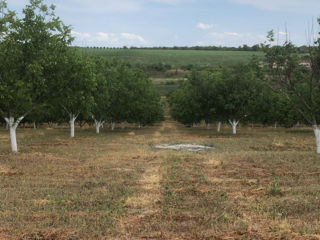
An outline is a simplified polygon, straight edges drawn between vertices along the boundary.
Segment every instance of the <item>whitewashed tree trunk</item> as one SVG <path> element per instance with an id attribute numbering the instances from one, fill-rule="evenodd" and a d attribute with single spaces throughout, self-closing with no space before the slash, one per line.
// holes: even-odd
<path id="1" fill-rule="evenodd" d="M 139 122 L 138 127 L 140 130 L 142 126 L 141 127 L 141 123 L 140 124 Z"/>
<path id="2" fill-rule="evenodd" d="M 313 128 L 316 140 L 317 152 L 319 155 L 320 153 L 320 128 L 316 125 L 314 125 Z"/>
<path id="3" fill-rule="evenodd" d="M 235 119 L 231 120 L 233 121 L 229 120 L 230 125 L 231 123 L 232 129 L 232 133 L 235 135 L 237 132 L 237 126 L 239 122 L 240 121 L 236 121 Z"/>
<path id="4" fill-rule="evenodd" d="M 206 123 L 206 129 L 209 130 L 210 128 L 210 123 Z"/>
<path id="5" fill-rule="evenodd" d="M 16 153 L 18 152 L 16 136 L 16 130 L 19 124 L 24 117 L 21 117 L 19 118 L 15 121 L 13 117 L 8 117 L 10 118 L 5 118 L 5 120 L 9 127 L 10 131 L 11 148 L 12 152 Z"/>
<path id="6" fill-rule="evenodd" d="M 115 122 L 111 122 L 111 130 L 114 131 L 115 127 Z"/>
<path id="7" fill-rule="evenodd" d="M 34 121 L 33 123 L 33 128 L 36 129 L 37 129 L 36 123 Z"/>
<path id="8" fill-rule="evenodd" d="M 277 128 L 277 122 L 275 122 L 274 127 L 275 128 Z"/>
<path id="9" fill-rule="evenodd" d="M 97 121 L 95 127 L 96 125 L 96 133 L 99 134 L 100 132 L 100 123 L 98 122 Z"/>
<path id="10" fill-rule="evenodd" d="M 101 121 L 95 119 L 95 121 L 96 133 L 99 134 L 100 132 L 100 127 L 102 127 L 104 123 L 104 121 L 99 120 Z"/>
<path id="11" fill-rule="evenodd" d="M 217 124 L 217 132 L 220 132 L 221 130 L 221 124 L 220 120 Z"/>
<path id="12" fill-rule="evenodd" d="M 121 122 L 121 129 L 124 129 L 125 127 L 125 123 L 123 122 Z"/>
<path id="13" fill-rule="evenodd" d="M 71 138 L 74 138 L 75 136 L 75 121 L 77 117 L 76 115 L 75 117 L 75 115 L 71 113 L 70 116 L 70 122 L 69 120 L 70 128 L 70 134 Z"/>
<path id="14" fill-rule="evenodd" d="M 17 144 L 16 135 L 16 128 L 12 126 L 10 126 L 10 132 L 11 148 L 12 152 L 16 152 L 14 153 L 18 152 Z"/>

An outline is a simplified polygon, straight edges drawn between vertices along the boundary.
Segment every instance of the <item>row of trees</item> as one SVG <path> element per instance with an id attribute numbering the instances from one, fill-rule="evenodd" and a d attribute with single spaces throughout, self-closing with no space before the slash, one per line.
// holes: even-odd
<path id="1" fill-rule="evenodd" d="M 234 134 L 236 134 L 236 128 L 240 121 L 245 122 L 257 123 L 265 125 L 278 124 L 290 127 L 299 121 L 303 120 L 294 110 L 289 100 L 279 92 L 273 91 L 266 80 L 263 69 L 259 67 L 257 62 L 254 58 L 249 65 L 242 65 L 232 68 L 221 68 L 204 71 L 192 71 L 189 75 L 188 80 L 181 85 L 178 90 L 172 93 L 169 98 L 170 108 L 172 117 L 182 123 L 188 125 L 195 124 L 204 121 L 209 128 L 210 123 L 215 122 L 228 122 L 232 125 Z"/>
<path id="2" fill-rule="evenodd" d="M 169 99 L 171 115 L 175 119 L 184 124 L 190 125 L 204 120 L 208 125 L 215 121 L 220 126 L 222 121 L 231 123 L 234 135 L 240 121 L 265 124 L 279 124 L 290 126 L 299 121 L 312 126 L 316 137 L 317 150 L 320 154 L 320 129 L 319 125 L 320 115 L 320 37 L 316 40 L 314 46 L 310 46 L 307 58 L 307 65 L 301 63 L 306 60 L 306 56 L 299 54 L 299 49 L 290 42 L 286 42 L 281 46 L 272 44 L 274 40 L 274 35 L 272 30 L 268 35 L 269 43 L 262 46 L 265 53 L 266 63 L 264 67 L 259 66 L 258 60 L 253 58 L 249 65 L 243 65 L 231 68 L 221 68 L 202 71 L 192 71 L 189 75 L 187 81 L 182 84 L 178 90 L 172 93 Z"/>
<path id="3" fill-rule="evenodd" d="M 167 47 L 163 46 L 155 47 L 135 47 L 133 46 L 129 47 L 125 46 L 121 47 L 83 47 L 83 49 L 122 49 L 126 50 L 130 49 L 134 50 L 139 49 L 139 50 L 143 49 L 154 50 L 192 50 L 213 51 L 251 51 L 255 52 L 259 51 L 263 51 L 263 45 L 257 44 L 250 46 L 249 46 L 245 44 L 244 45 L 236 47 L 216 46 L 179 46 Z M 299 53 L 308 53 L 309 51 L 309 47 L 305 45 L 304 46 L 300 46 L 296 48 Z"/>
<path id="4" fill-rule="evenodd" d="M 40 0 L 30 0 L 29 4 L 25 7 L 21 19 L 15 13 L 7 9 L 6 1 L 0 1 L 0 9 L 2 13 L 0 20 L 0 114 L 5 120 L 10 130 L 12 152 L 17 152 L 16 130 L 21 121 L 28 120 L 40 122 L 52 122 L 59 121 L 64 117 L 63 112 L 68 114 L 71 133 L 71 137 L 74 137 L 74 128 L 76 119 L 80 116 L 87 120 L 91 118 L 96 122 L 97 132 L 105 120 L 114 122 L 123 121 L 145 124 L 150 124 L 162 119 L 163 115 L 160 99 L 152 83 L 141 70 L 131 68 L 122 63 L 114 62 L 108 62 L 103 59 L 95 59 L 83 57 L 76 49 L 70 47 L 72 40 L 70 27 L 63 24 L 61 20 L 54 15 L 54 6 L 49 7 Z"/>

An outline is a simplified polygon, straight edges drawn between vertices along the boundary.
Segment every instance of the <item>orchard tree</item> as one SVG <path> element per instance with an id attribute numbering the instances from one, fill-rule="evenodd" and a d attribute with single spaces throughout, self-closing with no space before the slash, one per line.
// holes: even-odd
<path id="1" fill-rule="evenodd" d="M 217 100 L 215 90 L 215 84 L 218 79 L 221 78 L 221 70 L 203 71 L 199 71 L 193 70 L 189 75 L 187 81 L 183 83 L 177 91 L 173 92 L 169 99 L 170 107 L 170 112 L 173 118 L 178 121 L 185 124 L 192 124 L 200 122 L 202 120 L 204 120 L 208 130 L 211 122 L 215 120 L 219 120 L 219 116 L 217 114 Z"/>
<path id="2" fill-rule="evenodd" d="M 222 77 L 215 83 L 215 94 L 217 99 L 216 104 L 217 113 L 224 121 L 228 121 L 232 127 L 232 133 L 235 134 L 237 133 L 237 127 L 240 121 L 247 119 L 250 117 L 252 107 L 251 106 L 257 98 L 257 94 L 259 90 L 257 83 L 259 75 L 256 71 L 256 68 L 252 68 L 252 66 L 249 65 L 245 66 L 238 66 L 232 69 L 224 69 L 222 73 Z"/>
<path id="3" fill-rule="evenodd" d="M 290 127 L 294 126 L 298 122 L 304 121 L 297 112 L 292 105 L 292 104 L 284 95 L 277 91 L 273 91 L 267 84 L 265 81 L 259 87 L 261 90 L 255 100 L 251 105 L 250 116 L 250 120 L 255 123 L 259 123 L 265 125 L 272 125 L 276 128 L 279 125 L 286 127 Z"/>
<path id="4" fill-rule="evenodd" d="M 129 102 L 129 107 L 130 111 L 128 116 L 126 120 L 129 122 L 136 123 L 140 125 L 150 125 L 156 122 L 164 120 L 163 114 L 164 116 L 163 109 L 161 102 L 161 98 L 155 87 L 153 83 L 146 75 L 142 70 L 137 69 L 133 69 L 133 75 L 129 85 L 128 84 L 131 95 L 131 99 Z"/>
<path id="5" fill-rule="evenodd" d="M 315 42 L 315 46 L 310 46 L 309 51 L 309 57 L 310 67 L 301 65 L 301 56 L 298 51 L 296 46 L 294 46 L 289 40 L 280 46 L 278 45 L 272 46 L 272 42 L 274 41 L 274 35 L 272 30 L 268 33 L 269 44 L 265 45 L 264 49 L 268 65 L 269 74 L 268 72 L 269 79 L 274 90 L 281 92 L 293 106 L 295 111 L 299 112 L 303 118 L 308 124 L 312 125 L 316 139 L 317 153 L 320 153 L 320 129 L 319 125 L 320 117 L 320 80 L 320 37 Z"/>
<path id="6" fill-rule="evenodd" d="M 11 146 L 12 152 L 17 152 L 16 130 L 20 122 L 38 105 L 44 102 L 50 94 L 52 85 L 54 84 L 56 79 L 57 67 L 59 60 L 64 54 L 68 46 L 72 40 L 70 28 L 64 25 L 59 18 L 54 15 L 54 6 L 47 7 L 42 0 L 30 0 L 30 2 L 23 10 L 23 15 L 20 19 L 14 12 L 8 10 L 5 1 L 0 0 L 0 8 L 1 12 L 0 23 L 0 114 L 8 124 L 10 129 Z"/>
<path id="7" fill-rule="evenodd" d="M 95 63 L 96 81 L 96 86 L 93 92 L 94 103 L 92 107 L 92 117 L 95 123 L 96 131 L 97 135 L 98 133 L 99 135 L 101 126 L 105 123 L 105 121 L 109 120 L 108 112 L 110 108 L 110 96 L 109 98 L 110 92 L 109 94 L 110 88 L 109 83 L 107 79 L 108 68 L 110 68 L 110 64 L 105 60 L 102 58 L 98 58 L 100 59 L 96 59 Z"/>
<path id="8" fill-rule="evenodd" d="M 210 123 L 215 120 L 217 120 L 216 107 L 217 100 L 215 93 L 215 83 L 217 79 L 221 78 L 221 73 L 220 68 L 219 70 L 207 71 L 192 71 L 189 77 L 189 80 L 194 90 L 194 94 L 195 100 L 200 109 L 201 114 L 201 118 L 205 121 L 206 127 L 208 130 L 210 127 Z"/>
<path id="9" fill-rule="evenodd" d="M 108 115 L 111 122 L 111 127 L 113 131 L 116 122 L 124 122 L 128 117 L 130 113 L 130 101 L 132 101 L 132 93 L 130 93 L 129 84 L 130 80 L 133 78 L 132 73 L 129 67 L 122 63 L 117 62 L 113 62 L 111 67 L 108 69 L 107 78 L 109 89 L 110 103 L 108 111 Z"/>
<path id="10" fill-rule="evenodd" d="M 170 108 L 170 114 L 174 120 L 181 122 L 183 124 L 187 125 L 191 125 L 197 123 L 199 123 L 202 119 L 202 115 L 200 107 L 197 103 L 195 96 L 195 91 L 189 81 L 185 81 L 187 82 L 182 83 L 179 88 L 170 95 L 168 100 Z"/>
<path id="11" fill-rule="evenodd" d="M 75 121 L 81 112 L 84 116 L 91 114 L 91 109 L 94 103 L 93 92 L 96 86 L 94 68 L 94 64 L 88 59 L 83 58 L 77 51 L 76 49 L 69 49 L 69 50 L 62 62 L 60 62 L 59 75 L 56 81 L 55 89 L 52 89 L 55 94 L 53 101 L 53 104 L 60 105 L 65 111 L 69 115 L 70 135 L 72 139 L 75 135 Z"/>
<path id="12" fill-rule="evenodd" d="M 119 122 L 123 123 L 124 121 L 142 124 L 150 124 L 163 119 L 163 110 L 160 101 L 160 97 L 157 93 L 150 79 L 139 69 L 133 69 L 123 63 L 113 62 L 108 70 L 106 74 L 109 94 L 109 103 L 108 101 L 109 108 L 107 114 L 112 123 L 112 128 L 114 127 L 114 123 Z"/>

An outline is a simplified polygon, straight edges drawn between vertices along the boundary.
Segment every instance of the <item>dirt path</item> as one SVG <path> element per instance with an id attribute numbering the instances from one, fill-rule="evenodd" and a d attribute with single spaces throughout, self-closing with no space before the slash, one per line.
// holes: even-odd
<path id="1" fill-rule="evenodd" d="M 127 208 L 127 213 L 125 217 L 121 219 L 120 224 L 122 239 L 140 239 L 145 236 L 141 236 L 146 229 L 141 230 L 142 226 L 141 225 L 144 220 L 153 216 L 159 211 L 158 204 L 160 200 L 160 165 L 157 158 L 150 162 L 146 162 L 146 169 L 142 176 L 136 193 L 126 201 L 125 207 Z"/>
<path id="2" fill-rule="evenodd" d="M 127 211 L 126 215 L 121 219 L 120 223 L 121 239 L 141 239 L 145 237 L 152 238 L 152 232 L 146 231 L 149 227 L 152 228 L 152 226 L 145 226 L 149 223 L 148 219 L 152 218 L 158 214 L 160 210 L 159 207 L 161 194 L 160 190 L 160 183 L 161 177 L 160 168 L 162 159 L 159 153 L 154 153 L 154 156 L 149 156 L 142 160 L 144 163 L 144 171 L 137 186 L 137 190 L 134 195 L 128 198 L 125 204 Z M 170 124 L 165 127 L 163 123 L 158 129 L 156 129 L 153 135 L 154 141 L 157 141 L 158 138 L 162 136 L 166 128 L 170 128 L 174 127 Z M 153 233 L 154 234 L 158 235 L 158 233 Z M 149 230 L 153 232 L 152 229 Z"/>

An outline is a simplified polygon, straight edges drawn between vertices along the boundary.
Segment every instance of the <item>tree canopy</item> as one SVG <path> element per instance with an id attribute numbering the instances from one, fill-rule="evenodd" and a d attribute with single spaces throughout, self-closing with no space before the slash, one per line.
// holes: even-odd
<path id="1" fill-rule="evenodd" d="M 16 152 L 17 148 L 15 132 L 21 120 L 37 106 L 47 99 L 51 91 L 51 86 L 55 82 L 57 75 L 57 69 L 59 61 L 67 49 L 72 40 L 70 28 L 62 23 L 62 22 L 54 13 L 55 6 L 48 7 L 40 0 L 30 0 L 30 3 L 24 8 L 22 17 L 7 9 L 5 1 L 0 1 L 0 7 L 3 14 L 0 18 L 0 100 L 0 113 L 6 120 L 10 126 L 10 130 L 12 143 L 12 151 Z"/>

